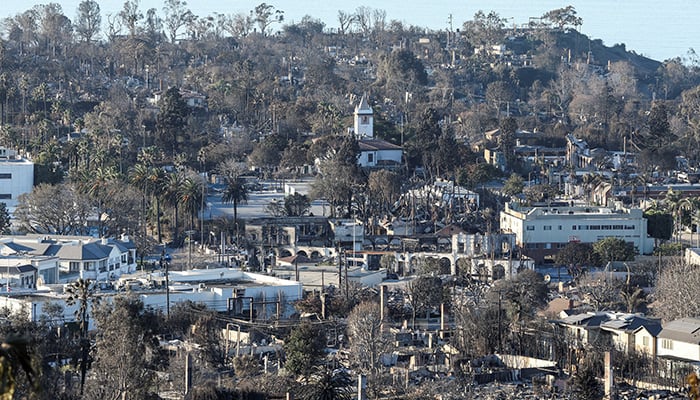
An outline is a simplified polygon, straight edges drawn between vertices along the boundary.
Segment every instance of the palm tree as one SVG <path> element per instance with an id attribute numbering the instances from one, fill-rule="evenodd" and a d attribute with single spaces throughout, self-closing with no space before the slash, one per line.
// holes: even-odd
<path id="1" fill-rule="evenodd" d="M 94 282 L 89 279 L 80 278 L 66 287 L 65 292 L 68 296 L 65 303 L 70 306 L 78 304 L 75 314 L 76 321 L 79 323 L 80 331 L 81 355 L 80 367 L 81 371 L 81 395 L 84 387 L 88 361 L 89 357 L 90 341 L 88 337 L 88 328 L 89 324 L 88 317 L 88 303 L 92 302 L 94 308 L 99 299 L 94 296 L 96 288 Z"/>
<path id="2" fill-rule="evenodd" d="M 115 169 L 111 167 L 107 168 L 99 167 L 93 170 L 87 170 L 83 171 L 79 185 L 79 189 L 86 194 L 97 203 L 98 233 L 101 237 L 104 233 L 104 226 L 102 218 L 102 213 L 105 201 L 111 196 L 116 188 L 114 183 L 118 178 L 118 174 Z"/>
<path id="3" fill-rule="evenodd" d="M 188 227 L 193 230 L 194 224 L 194 218 L 201 209 L 201 205 L 203 197 L 204 182 L 200 176 L 192 174 L 188 174 L 184 179 L 178 191 L 178 202 L 182 205 L 183 209 L 189 217 L 190 222 Z"/>
<path id="4" fill-rule="evenodd" d="M 164 178 L 163 169 L 151 166 L 146 163 L 137 163 L 131 170 L 129 176 L 130 183 L 136 187 L 141 191 L 143 196 L 142 201 L 142 209 L 144 221 L 144 237 L 147 235 L 146 230 L 146 221 L 147 199 L 151 197 L 155 200 L 156 209 L 155 211 L 157 226 L 157 235 L 158 243 L 162 242 L 160 211 L 160 196 Z"/>
<path id="5" fill-rule="evenodd" d="M 173 237 L 172 239 L 174 243 L 179 243 L 179 221 L 178 216 L 179 206 L 179 196 L 180 188 L 184 180 L 184 176 L 181 172 L 177 171 L 167 175 L 163 180 L 162 193 L 164 197 L 164 201 L 174 209 L 173 216 Z"/>
<path id="6" fill-rule="evenodd" d="M 248 190 L 243 181 L 238 177 L 227 179 L 225 188 L 222 195 L 222 203 L 233 204 L 236 243 L 238 243 L 239 234 L 237 213 L 237 209 L 240 202 L 244 202 L 248 200 Z"/>
<path id="7" fill-rule="evenodd" d="M 298 395 L 300 400 L 349 400 L 353 398 L 351 387 L 352 381 L 348 373 L 341 369 L 335 370 L 326 366 L 316 367 L 315 373 L 310 377 L 309 382 L 300 388 Z"/>

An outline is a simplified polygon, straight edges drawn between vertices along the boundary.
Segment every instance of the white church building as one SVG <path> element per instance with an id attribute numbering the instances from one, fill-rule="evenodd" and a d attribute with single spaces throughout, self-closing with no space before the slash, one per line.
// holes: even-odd
<path id="1" fill-rule="evenodd" d="M 360 152 L 358 159 L 358 163 L 361 167 L 372 168 L 395 168 L 400 166 L 402 162 L 403 151 L 401 147 L 383 140 L 374 137 L 374 126 L 373 110 L 367 101 L 367 96 L 363 95 L 354 112 L 354 121 L 353 132 L 358 141 Z"/>

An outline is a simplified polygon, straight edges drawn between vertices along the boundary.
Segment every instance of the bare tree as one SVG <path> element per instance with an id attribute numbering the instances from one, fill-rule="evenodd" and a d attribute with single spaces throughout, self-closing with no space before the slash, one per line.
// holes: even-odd
<path id="1" fill-rule="evenodd" d="M 85 42 L 89 44 L 90 43 L 99 36 L 101 23 L 100 6 L 95 0 L 84 0 L 79 5 L 75 25 L 75 30 L 79 37 Z"/>
<path id="2" fill-rule="evenodd" d="M 339 24 L 338 33 L 342 35 L 348 33 L 351 26 L 355 20 L 354 15 L 341 10 L 339 10 L 337 16 Z"/>
<path id="3" fill-rule="evenodd" d="M 700 274 L 697 273 L 697 265 L 689 265 L 680 260 L 667 261 L 662 267 L 657 279 L 654 295 L 654 314 L 665 321 L 669 321 L 686 317 L 694 317 L 700 314 L 700 291 L 697 290 L 700 285 Z"/>
<path id="4" fill-rule="evenodd" d="M 579 281 L 578 286 L 579 291 L 583 294 L 584 300 L 592 306 L 597 311 L 616 309 L 620 306 L 621 295 L 620 294 L 621 282 L 615 278 L 602 273 L 584 275 Z"/>
<path id="5" fill-rule="evenodd" d="M 379 369 L 380 363 L 380 356 L 391 349 L 391 343 L 388 335 L 382 331 L 382 323 L 380 306 L 376 303 L 366 301 L 359 304 L 353 309 L 348 318 L 348 333 L 350 341 L 351 352 L 360 370 L 367 372 L 375 372 Z"/>

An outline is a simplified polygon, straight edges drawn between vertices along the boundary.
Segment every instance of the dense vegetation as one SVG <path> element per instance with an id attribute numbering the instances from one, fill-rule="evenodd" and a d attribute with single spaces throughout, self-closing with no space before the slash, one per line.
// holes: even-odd
<path id="1" fill-rule="evenodd" d="M 338 215 L 356 213 L 361 218 L 392 213 L 401 193 L 441 177 L 475 189 L 495 177 L 507 177 L 508 195 L 523 192 L 523 178 L 534 171 L 513 157 L 516 129 L 540 132 L 539 143 L 563 147 L 565 134 L 572 133 L 597 148 L 632 149 L 639 154 L 639 171 L 618 171 L 617 181 L 645 180 L 657 169 L 672 168 L 679 154 L 696 166 L 700 136 L 700 66 L 695 58 L 649 61 L 620 45 L 609 48 L 575 30 L 582 22 L 571 6 L 544 14 L 541 24 L 509 30 L 499 14 L 479 12 L 458 31 L 430 31 L 389 19 L 384 11 L 364 7 L 338 14 L 339 29 L 331 31 L 311 15 L 294 24 L 284 24 L 283 11 L 263 2 L 248 14 L 195 16 L 181 0 L 167 0 L 162 9 L 140 10 L 138 1 L 127 0 L 118 15 L 101 15 L 97 1 L 84 0 L 77 10 L 64 10 L 52 2 L 4 19 L 0 41 L 0 144 L 30 156 L 36 164 L 35 191 L 22 199 L 15 215 L 25 231 L 112 236 L 129 231 L 143 255 L 155 242 L 181 243 L 184 230 L 197 230 L 206 187 L 202 173 L 218 175 L 225 187 L 221 198 L 235 207 L 246 199 L 249 187 L 242 176 L 252 169 L 262 178 L 295 178 L 304 174 L 304 165 L 319 164 L 313 195 L 328 200 Z M 37 394 L 38 398 L 78 398 L 77 370 L 92 368 L 84 388 L 87 398 L 107 398 L 107 393 L 148 399 L 163 385 L 182 382 L 184 359 L 163 355 L 156 338 L 168 332 L 202 346 L 192 398 L 253 398 L 261 387 L 276 395 L 298 385 L 291 378 L 262 376 L 257 360 L 241 357 L 232 361 L 239 386 L 234 389 L 210 384 L 231 368 L 216 339 L 224 323 L 216 314 L 193 305 L 182 306 L 168 318 L 145 308 L 138 300 L 128 297 L 97 306 L 98 334 L 58 335 L 63 321 L 46 320 L 31 324 L 15 314 L 5 333 L 22 333 L 37 347 L 44 388 L 63 388 L 66 392 Z M 531 322 L 546 297 L 541 277 L 526 273 L 488 293 L 477 281 L 454 282 L 469 288 L 473 304 L 454 304 L 455 320 L 464 328 L 455 339 L 460 350 L 480 357 L 508 345 L 524 350 L 532 339 L 520 322 Z M 348 377 L 320 365 L 322 334 L 315 326 L 303 325 L 289 335 L 287 369 L 308 384 L 301 398 L 320 398 L 319 388 L 347 397 Z M 353 108 L 366 93 L 375 112 L 375 130 L 378 137 L 405 147 L 405 164 L 395 171 L 364 171 L 356 166 L 357 142 L 347 135 Z M 389 340 L 379 335 L 378 306 L 347 294 L 329 300 L 329 309 L 350 320 L 350 344 L 361 357 L 353 361 L 358 370 L 376 373 L 379 355 Z M 412 315 L 394 309 L 397 321 L 430 313 L 448 295 L 436 289 L 443 283 L 428 277 L 415 280 Z M 591 256 L 626 259 L 630 249 L 609 242 L 601 248 L 569 248 L 562 256 L 568 264 L 588 263 Z M 500 128 L 501 136 L 488 145 L 505 151 L 510 165 L 506 175 L 484 162 L 472 147 L 486 140 L 483 132 Z M 627 298 L 626 309 L 634 312 L 643 300 L 628 281 L 626 287 L 604 288 L 595 305 L 600 309 L 619 308 L 618 298 Z M 481 232 L 492 229 L 499 198 L 484 191 L 481 214 L 459 222 Z M 275 215 L 302 215 L 310 199 L 296 198 L 270 211 Z M 456 222 L 449 213 L 426 206 L 421 217 L 428 221 Z M 535 185 L 524 193 L 534 202 L 555 194 L 556 188 Z M 211 231 L 240 235 L 239 220 L 219 220 Z M 302 306 L 320 314 L 319 299 L 307 299 Z M 97 215 L 97 231 L 86 232 L 86 217 Z M 672 226 L 657 235 L 668 239 Z M 491 49 L 505 43 L 506 52 Z M 23 380 L 17 390 L 30 390 Z M 129 351 L 138 342 L 138 352 Z"/>

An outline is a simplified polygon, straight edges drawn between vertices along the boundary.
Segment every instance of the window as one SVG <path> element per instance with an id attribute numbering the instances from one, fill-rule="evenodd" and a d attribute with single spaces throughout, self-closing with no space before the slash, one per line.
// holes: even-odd
<path id="1" fill-rule="evenodd" d="M 527 225 L 526 228 L 527 231 L 534 231 L 535 229 L 536 228 L 532 225 Z"/>
<path id="2" fill-rule="evenodd" d="M 10 199 L 12 198 L 11 194 L 4 194 L 0 193 L 0 199 Z"/>
<path id="3" fill-rule="evenodd" d="M 561 232 L 562 228 L 562 225 L 559 225 L 558 227 L 558 231 L 559 229 Z"/>
<path id="4" fill-rule="evenodd" d="M 374 161 L 374 154 L 372 153 L 368 153 L 367 158 L 369 163 L 373 163 Z"/>
<path id="5" fill-rule="evenodd" d="M 69 265 L 69 271 L 71 272 L 75 272 L 80 270 L 80 263 L 78 262 L 70 262 Z"/>
<path id="6" fill-rule="evenodd" d="M 0 179 L 12 179 L 12 174 L 10 173 L 0 173 Z"/>
<path id="7" fill-rule="evenodd" d="M 369 122 L 369 117 L 367 116 L 362 116 L 361 119 L 361 123 L 364 124 L 368 124 Z"/>
<path id="8" fill-rule="evenodd" d="M 572 230 L 577 230 L 577 226 L 575 225 L 573 225 L 572 228 Z"/>
<path id="9" fill-rule="evenodd" d="M 552 230 L 552 226 L 544 226 L 544 230 L 546 231 L 550 231 Z"/>
<path id="10" fill-rule="evenodd" d="M 663 349 L 672 350 L 673 348 L 673 341 L 670 339 L 662 339 L 662 347 Z"/>
<path id="11" fill-rule="evenodd" d="M 642 341 L 643 346 L 648 347 L 649 345 L 649 337 L 647 336 L 643 336 Z"/>

